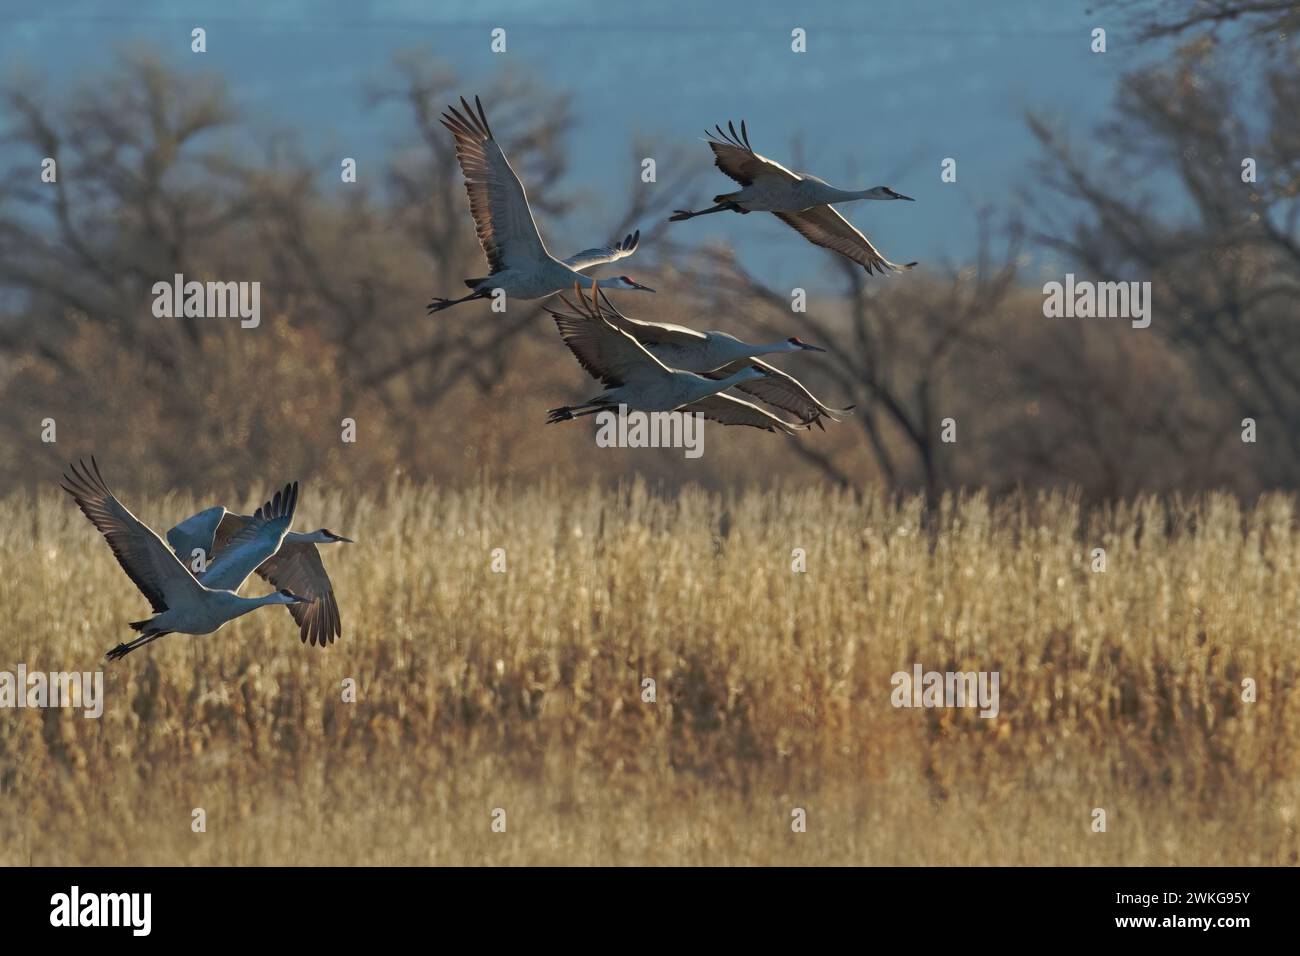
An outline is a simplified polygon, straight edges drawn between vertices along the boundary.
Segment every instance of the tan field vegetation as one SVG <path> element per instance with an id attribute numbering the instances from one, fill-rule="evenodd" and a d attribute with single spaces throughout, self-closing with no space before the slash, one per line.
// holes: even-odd
<path id="1" fill-rule="evenodd" d="M 1274 494 L 1245 509 L 1229 495 L 1088 509 L 1070 495 L 946 498 L 930 527 L 921 527 L 922 499 L 776 488 L 719 495 L 694 488 L 661 497 L 639 482 L 614 489 L 542 483 L 454 490 L 393 482 L 375 494 L 304 494 L 298 525 L 325 524 L 359 539 L 326 551 L 346 629 L 328 650 L 302 646 L 287 613 L 265 608 L 208 637 L 170 636 L 112 666 L 101 658 L 148 609 L 90 525 L 64 495 L 12 493 L 0 502 L 0 669 L 105 670 L 106 706 L 98 721 L 69 710 L 8 710 L 0 722 L 0 864 L 679 864 L 1295 864 L 1300 858 L 1296 629 L 1300 548 L 1294 499 Z M 891 674 L 920 662 L 925 669 L 999 671 L 1000 715 L 891 707 Z M 207 501 L 125 496 L 143 520 L 163 529 Z M 807 833 L 791 832 L 792 809 L 807 811 Z M 807 573 L 792 572 L 792 549 L 807 551 Z M 491 571 L 492 549 L 505 548 L 506 573 Z M 506 833 L 491 832 L 493 809 L 506 810 Z M 192 810 L 206 811 L 207 832 L 191 832 Z M 1107 571 L 1094 573 L 1092 548 L 1106 549 Z M 1091 832 L 1096 807 L 1107 811 L 1106 833 Z M 356 680 L 357 702 L 342 701 L 344 679 Z M 656 681 L 656 701 L 641 700 L 644 677 Z M 1257 702 L 1243 701 L 1245 679 L 1258 686 Z"/>

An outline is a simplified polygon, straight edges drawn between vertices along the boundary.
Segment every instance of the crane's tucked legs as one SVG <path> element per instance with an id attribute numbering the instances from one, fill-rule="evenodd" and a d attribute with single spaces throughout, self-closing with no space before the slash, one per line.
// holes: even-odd
<path id="1" fill-rule="evenodd" d="M 135 650 L 167 634 L 173 633 L 170 631 L 161 631 L 137 638 L 130 642 L 122 643 L 107 652 L 106 657 L 110 660 L 118 660 Z"/>
<path id="2" fill-rule="evenodd" d="M 608 404 L 601 403 L 589 406 L 584 405 L 576 406 L 564 406 L 549 410 L 547 423 L 553 423 L 571 420 L 582 416 L 594 414 L 600 411 L 611 409 Z"/>
<path id="3" fill-rule="evenodd" d="M 749 212 L 733 202 L 726 201 L 704 210 L 696 211 L 676 210 L 668 221 L 681 221 L 695 217 L 728 210 L 743 213 Z"/>
<path id="4" fill-rule="evenodd" d="M 427 308 L 427 313 L 431 314 L 471 300 L 490 297 L 490 290 L 486 289 L 479 289 L 459 299 L 454 299 L 436 298 L 432 300 Z"/>

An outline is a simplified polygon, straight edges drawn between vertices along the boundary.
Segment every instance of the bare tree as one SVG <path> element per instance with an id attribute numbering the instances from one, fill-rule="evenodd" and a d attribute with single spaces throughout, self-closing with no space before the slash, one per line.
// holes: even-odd
<path id="1" fill-rule="evenodd" d="M 980 346 L 982 330 L 1013 290 L 1018 238 L 1014 233 L 1004 253 L 994 262 L 988 219 L 981 219 L 979 250 L 973 267 L 951 269 L 943 279 L 909 277 L 891 282 L 867 279 L 860 267 L 837 256 L 833 260 L 845 279 L 846 294 L 844 307 L 816 305 L 805 312 L 792 312 L 790 300 L 744 269 L 726 250 L 711 250 L 704 265 L 713 280 L 700 286 L 715 289 L 713 308 L 748 313 L 758 329 L 772 336 L 786 335 L 793 328 L 829 349 L 818 366 L 823 378 L 859 403 L 849 421 L 862 432 L 884 481 L 893 488 L 915 483 L 924 488 L 930 505 L 937 505 L 942 489 L 955 478 L 941 441 L 941 419 L 957 415 L 952 373 L 954 359 Z M 811 443 L 799 443 L 797 453 L 837 483 L 857 486 L 862 482 Z"/>
<path id="2" fill-rule="evenodd" d="M 1234 431 L 1240 418 L 1257 417 L 1273 438 L 1263 485 L 1300 481 L 1300 340 L 1294 334 L 1294 302 L 1300 291 L 1300 139 L 1295 133 L 1294 104 L 1300 100 L 1300 74 L 1292 63 L 1267 64 L 1260 86 L 1267 97 L 1258 127 L 1247 126 L 1245 111 L 1234 109 L 1243 92 L 1222 70 L 1212 45 L 1200 39 L 1183 47 L 1171 62 L 1145 68 L 1124 81 L 1117 120 L 1100 131 L 1100 142 L 1111 158 L 1105 161 L 1035 118 L 1031 124 L 1046 153 L 1041 172 L 1050 192 L 1038 197 L 1039 240 L 1100 280 L 1151 280 L 1155 310 L 1150 333 L 1164 338 L 1192 360 L 1205 388 L 1212 388 L 1219 398 L 1218 432 Z"/>
<path id="3" fill-rule="evenodd" d="M 178 75 L 146 52 L 126 56 L 64 100 L 20 79 L 2 93 L 6 169 L 0 190 L 0 394 L 9 413 L 0 422 L 11 449 L 27 447 L 38 422 L 50 416 L 104 453 L 148 440 L 149 455 L 133 457 L 154 473 L 222 481 L 245 470 L 245 455 L 299 469 L 322 466 L 338 454 L 337 424 L 364 411 L 396 435 L 428 435 L 429 413 L 462 389 L 491 393 L 520 366 L 524 340 L 564 355 L 537 303 L 514 303 L 506 315 L 471 313 L 430 319 L 423 308 L 429 297 L 484 268 L 451 141 L 436 117 L 462 92 L 456 77 L 424 57 L 400 57 L 390 81 L 369 91 L 369 106 L 413 123 L 414 139 L 393 146 L 382 169 L 362 169 L 356 183 L 342 182 L 338 155 L 314 155 L 287 130 L 254 139 L 240 124 L 219 83 L 203 76 Z M 528 78 L 506 76 L 482 92 L 545 226 L 556 229 L 579 202 L 565 190 L 569 105 Z M 236 322 L 154 316 L 152 288 L 180 274 L 188 280 L 258 281 L 266 323 L 255 335 L 242 334 Z M 650 220 L 649 243 L 689 174 L 651 189 L 634 177 L 640 163 L 630 159 L 624 209 L 610 224 L 610 238 Z M 370 463 L 419 470 L 449 468 L 447 455 L 388 442 Z M 492 435 L 497 448 L 530 431 L 523 426 Z M 3 467 L 22 474 L 23 457 L 14 454 Z M 55 162 L 55 176 L 40 179 L 45 158 Z"/>
<path id="4" fill-rule="evenodd" d="M 1300 25 L 1300 7 L 1292 0 L 1198 0 L 1194 4 L 1183 0 L 1111 0 L 1105 5 L 1122 10 L 1135 18 L 1146 40 L 1180 36 L 1199 31 L 1219 32 L 1228 27 L 1238 26 L 1256 39 L 1266 35 L 1293 36 Z"/>

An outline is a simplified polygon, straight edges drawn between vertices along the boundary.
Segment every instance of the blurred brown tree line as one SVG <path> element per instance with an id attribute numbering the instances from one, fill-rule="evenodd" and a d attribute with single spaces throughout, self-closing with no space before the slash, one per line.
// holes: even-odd
<path id="1" fill-rule="evenodd" d="M 968 261 L 882 282 L 837 259 L 844 285 L 793 313 L 789 295 L 750 273 L 728 248 L 686 245 L 663 225 L 667 212 L 707 186 L 699 156 L 656 151 L 660 171 L 678 170 L 648 190 L 630 173 L 622 214 L 606 225 L 609 239 L 640 227 L 637 274 L 661 291 L 626 305 L 632 315 L 767 339 L 799 333 L 830 351 L 780 363 L 831 404 L 857 403 L 843 423 L 792 440 L 741 428 L 711 428 L 701 460 L 662 450 L 594 449 L 590 428 L 543 425 L 545 410 L 597 390 L 564 348 L 539 303 L 516 303 L 503 315 L 474 304 L 427 318 L 423 304 L 483 270 L 450 140 L 436 117 L 462 91 L 456 75 L 422 56 L 396 58 L 388 85 L 366 91 L 374 109 L 400 109 L 410 126 L 406 146 L 387 155 L 382 174 L 340 184 L 337 156 L 313 156 L 291 133 L 257 136 L 214 80 L 176 73 L 148 54 L 129 54 L 65 99 L 24 78 L 4 90 L 0 192 L 0 488 L 49 483 L 69 458 L 95 452 L 124 486 L 257 489 L 288 476 L 352 483 L 403 475 L 454 483 L 490 478 L 527 480 L 555 472 L 578 481 L 640 474 L 667 485 L 819 481 L 927 490 L 1078 485 L 1091 500 L 1155 491 L 1225 487 L 1246 495 L 1300 481 L 1300 338 L 1293 333 L 1300 272 L 1300 130 L 1294 120 L 1300 77 L 1292 45 L 1248 64 L 1193 23 L 1178 30 L 1178 54 L 1126 77 L 1113 121 L 1086 146 L 1035 117 L 1043 167 L 1028 193 L 1035 217 L 1022 225 L 989 210 Z M 569 100 L 517 75 L 481 91 L 547 234 L 557 233 L 582 204 L 566 187 Z M 1024 274 L 1029 250 L 1049 255 L 1083 279 L 1153 282 L 1155 319 L 1145 331 L 1118 320 L 1044 318 L 1042 280 Z M 188 280 L 261 282 L 262 322 L 254 331 L 226 319 L 154 317 L 152 286 L 179 273 Z M 1241 420 L 1256 419 L 1258 443 L 1241 442 Z M 1242 182 L 1242 158 L 1255 160 L 1258 182 Z M 55 182 L 40 181 L 43 158 L 57 161 Z M 1246 89 L 1261 91 L 1250 111 L 1237 108 Z M 57 443 L 41 442 L 44 420 L 55 421 Z M 356 442 L 341 440 L 343 419 L 356 421 Z M 942 441 L 945 419 L 954 420 L 956 442 Z"/>

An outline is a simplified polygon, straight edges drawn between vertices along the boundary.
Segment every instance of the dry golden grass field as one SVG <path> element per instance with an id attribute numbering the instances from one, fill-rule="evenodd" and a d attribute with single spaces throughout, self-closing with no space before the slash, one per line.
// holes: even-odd
<path id="1" fill-rule="evenodd" d="M 1276 495 L 1246 509 L 1230 497 L 1142 502 L 1087 513 L 1067 495 L 992 503 L 980 495 L 948 501 L 931 530 L 919 528 L 920 503 L 805 490 L 657 498 L 638 485 L 617 491 L 544 484 L 463 491 L 394 485 L 374 496 L 305 492 L 298 525 L 324 524 L 359 540 L 324 552 L 340 598 L 345 635 L 328 650 L 303 646 L 283 609 L 261 609 L 209 637 L 170 636 L 114 665 L 102 657 L 148 609 L 89 522 L 58 492 L 0 500 L 0 670 L 105 670 L 106 707 L 98 721 L 69 710 L 0 710 L 0 864 L 1294 864 L 1300 861 L 1300 694 L 1297 690 L 1300 542 L 1294 499 Z M 998 671 L 1001 714 L 891 707 L 891 674 L 920 662 L 926 669 Z M 142 520 L 163 529 L 208 501 L 123 495 Z M 206 810 L 206 833 L 191 832 L 193 808 Z M 807 572 L 792 572 L 792 549 L 806 550 Z M 792 809 L 806 810 L 807 832 L 792 832 Z M 505 548 L 506 573 L 492 572 L 492 549 Z M 656 701 L 642 702 L 642 677 L 656 680 Z M 1092 571 L 1094 547 L 1106 549 L 1107 571 Z M 1092 832 L 1093 808 L 1106 810 L 1106 832 Z M 506 832 L 492 832 L 493 809 L 506 810 Z M 357 681 L 357 702 L 342 701 L 345 678 Z M 1245 679 L 1256 682 L 1258 700 L 1242 701 Z"/>

